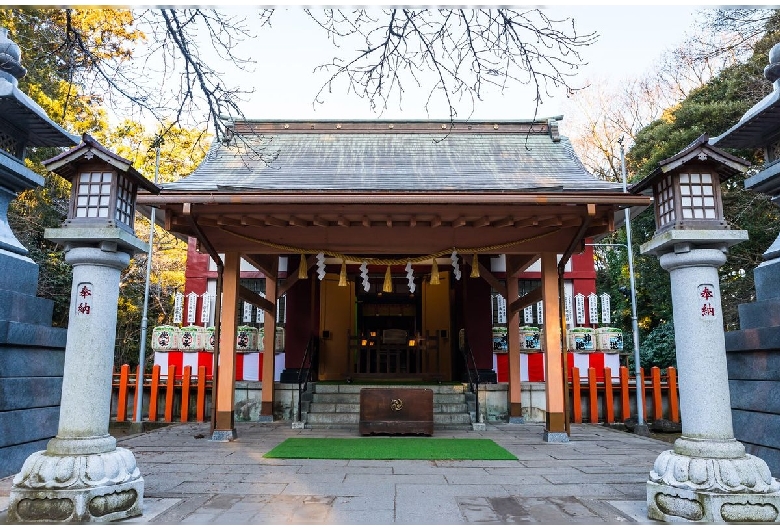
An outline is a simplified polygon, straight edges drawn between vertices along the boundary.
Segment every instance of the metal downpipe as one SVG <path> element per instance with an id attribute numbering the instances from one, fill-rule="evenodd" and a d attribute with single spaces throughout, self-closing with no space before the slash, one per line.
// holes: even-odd
<path id="1" fill-rule="evenodd" d="M 203 244 L 210 256 L 215 262 L 217 269 L 217 273 L 214 327 L 215 328 L 214 339 L 215 339 L 212 372 L 213 381 L 212 384 L 212 408 L 210 426 L 212 436 L 216 426 L 217 391 L 219 379 L 218 373 L 220 349 L 221 323 L 221 309 L 223 282 L 224 263 L 200 227 L 197 222 L 197 216 L 189 216 L 190 223 L 200 242 Z"/>

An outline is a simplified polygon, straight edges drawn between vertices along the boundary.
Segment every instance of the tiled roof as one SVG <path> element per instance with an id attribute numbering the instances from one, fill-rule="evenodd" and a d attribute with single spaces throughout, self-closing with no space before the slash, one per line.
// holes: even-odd
<path id="1" fill-rule="evenodd" d="M 337 122 L 312 122 L 311 126 L 297 122 L 292 128 L 279 122 L 235 123 L 235 131 L 255 131 L 237 133 L 229 147 L 215 143 L 205 161 L 189 176 L 163 187 L 163 192 L 204 191 L 278 191 L 301 192 L 337 191 L 463 191 L 468 192 L 491 191 L 535 192 L 622 191 L 622 185 L 601 180 L 589 173 L 580 162 L 567 138 L 557 136 L 557 127 L 546 123 L 516 122 L 464 125 L 449 132 L 440 130 L 437 124 L 426 127 L 420 124 L 381 122 L 355 122 L 333 125 Z M 262 160 L 274 157 L 270 162 Z"/>

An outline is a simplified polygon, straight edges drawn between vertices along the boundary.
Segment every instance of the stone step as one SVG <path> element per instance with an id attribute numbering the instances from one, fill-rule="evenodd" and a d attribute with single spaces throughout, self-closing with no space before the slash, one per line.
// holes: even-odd
<path id="1" fill-rule="evenodd" d="M 468 413 L 468 408 L 466 404 L 461 402 L 462 403 L 446 404 L 434 404 L 433 408 L 434 414 L 439 413 Z"/>
<path id="2" fill-rule="evenodd" d="M 308 412 L 315 413 L 360 413 L 360 405 L 352 403 L 344 403 L 312 402 L 308 408 Z M 452 404 L 433 404 L 433 410 L 434 414 L 440 413 L 449 414 L 467 414 L 469 410 L 468 406 L 464 403 L 456 403 Z"/>
<path id="3" fill-rule="evenodd" d="M 357 425 L 359 422 L 359 413 L 355 412 L 356 413 L 315 412 L 309 412 L 307 415 L 307 423 L 313 425 Z"/>
<path id="4" fill-rule="evenodd" d="M 331 403 L 360 404 L 360 394 L 350 393 L 322 393 L 318 392 L 312 395 L 312 402 L 317 403 Z M 464 403 L 464 399 L 468 399 L 468 396 L 464 394 L 433 394 L 433 404 L 449 404 Z"/>
<path id="5" fill-rule="evenodd" d="M 359 413 L 341 412 L 307 412 L 305 422 L 310 425 L 316 426 L 325 425 L 359 425 Z M 453 425 L 471 425 L 472 420 L 470 414 L 466 413 L 434 413 L 434 426 Z"/>
<path id="6" fill-rule="evenodd" d="M 346 384 L 333 384 L 313 383 L 314 391 L 318 394 L 360 394 L 361 388 L 374 388 L 378 387 L 385 388 L 429 388 L 433 390 L 434 395 L 441 394 L 464 394 L 466 391 L 466 384 L 442 385 L 419 385 L 415 384 L 405 385 L 401 384 L 395 385 L 390 385 Z"/>
<path id="7" fill-rule="evenodd" d="M 328 402 L 312 402 L 309 408 L 309 412 L 314 413 L 359 413 L 360 409 L 359 404 L 352 403 Z"/>

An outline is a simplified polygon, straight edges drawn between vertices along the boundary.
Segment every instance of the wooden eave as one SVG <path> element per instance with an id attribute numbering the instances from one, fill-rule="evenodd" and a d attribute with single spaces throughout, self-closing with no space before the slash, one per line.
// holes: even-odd
<path id="1" fill-rule="evenodd" d="M 651 198 L 614 192 L 498 193 L 406 192 L 338 193 L 213 193 L 209 192 L 167 193 L 163 190 L 159 196 L 139 195 L 138 204 L 161 208 L 166 230 L 183 235 L 196 236 L 191 225 L 193 218 L 217 251 L 262 254 L 322 250 L 354 255 L 379 254 L 426 255 L 452 248 L 481 248 L 498 246 L 494 253 L 524 254 L 565 250 L 588 215 L 588 204 L 596 210 L 583 237 L 592 237 L 612 230 L 615 210 L 625 207 L 649 205 Z"/>

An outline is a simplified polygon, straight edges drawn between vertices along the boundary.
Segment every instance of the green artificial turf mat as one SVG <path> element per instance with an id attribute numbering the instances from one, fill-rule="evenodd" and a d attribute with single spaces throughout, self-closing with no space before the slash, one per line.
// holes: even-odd
<path id="1" fill-rule="evenodd" d="M 287 439 L 263 456 L 268 458 L 305 459 L 397 460 L 518 460 L 515 456 L 491 440 L 479 439 L 411 438 L 385 437 L 345 438 L 317 438 L 299 437 Z"/>

